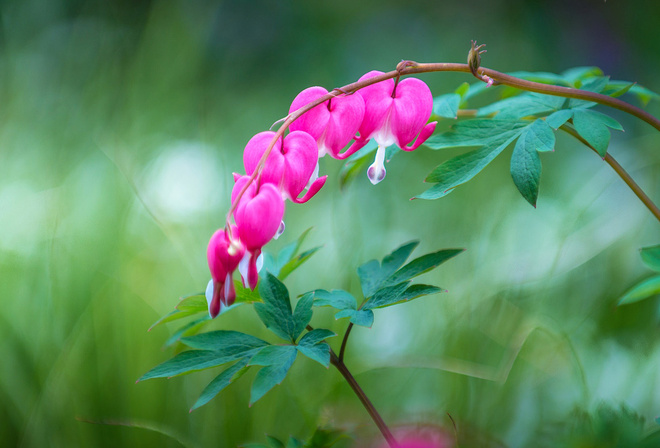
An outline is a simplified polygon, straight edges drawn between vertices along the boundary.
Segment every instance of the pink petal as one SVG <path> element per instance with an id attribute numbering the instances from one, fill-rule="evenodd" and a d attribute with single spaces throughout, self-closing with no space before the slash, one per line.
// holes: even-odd
<path id="1" fill-rule="evenodd" d="M 396 97 L 394 101 L 390 123 L 391 130 L 396 140 L 398 146 L 403 149 L 407 145 L 414 140 L 415 136 L 420 132 L 427 122 L 432 112 L 433 104 L 433 100 L 431 92 L 427 85 L 421 80 L 414 78 L 408 78 L 399 82 L 396 91 Z"/>
<path id="2" fill-rule="evenodd" d="M 266 131 L 257 134 L 251 138 L 245 148 L 243 157 L 245 170 L 247 175 L 252 175 L 259 163 L 262 156 L 275 135 L 275 132 L 270 131 Z M 284 159 L 282 153 L 282 143 L 281 138 L 272 149 L 266 161 L 261 177 L 261 182 L 266 183 L 271 183 L 279 187 L 284 171 Z"/>
<path id="3" fill-rule="evenodd" d="M 339 158 L 340 151 L 354 138 L 360 127 L 364 118 L 365 112 L 364 98 L 356 93 L 352 95 L 344 95 L 336 97 L 331 100 L 330 115 L 325 131 L 322 137 L 319 141 L 319 145 L 334 158 Z"/>
<path id="4" fill-rule="evenodd" d="M 416 149 L 428 139 L 432 135 L 435 130 L 437 123 L 437 121 L 427 124 L 421 131 L 416 140 L 415 143 L 410 145 L 401 147 L 404 151 L 412 151 Z"/>
<path id="5" fill-rule="evenodd" d="M 308 133 L 301 131 L 293 131 L 284 140 L 283 154 L 285 166 L 283 184 L 288 197 L 292 199 L 296 197 L 304 190 L 318 163 L 318 148 L 316 142 Z"/>
<path id="6" fill-rule="evenodd" d="M 247 201 L 242 200 L 238 206 L 234 216 L 238 228 L 238 232 L 240 239 L 249 251 L 253 252 L 254 250 L 259 249 L 269 242 L 277 232 L 284 214 L 284 203 L 279 191 L 274 185 L 266 183 L 261 186 L 257 194 L 252 198 Z"/>
<path id="7" fill-rule="evenodd" d="M 291 198 L 292 202 L 300 204 L 300 203 L 304 203 L 311 199 L 323 186 L 328 176 L 326 175 L 315 180 L 301 199 L 296 197 Z"/>
<path id="8" fill-rule="evenodd" d="M 360 139 L 368 139 L 385 124 L 393 101 L 391 94 L 394 87 L 394 79 L 389 79 L 366 87 L 358 91 L 357 94 L 361 95 L 365 103 L 365 116 L 359 129 Z M 383 72 L 377 71 L 372 71 L 360 77 L 360 81 L 380 75 Z"/>
<path id="9" fill-rule="evenodd" d="M 299 130 L 307 132 L 316 140 L 320 138 L 324 131 L 330 117 L 330 111 L 328 110 L 327 101 L 310 110 L 302 115 L 288 127 L 292 131 Z M 326 89 L 317 86 L 308 88 L 299 93 L 293 101 L 290 107 L 289 113 L 294 112 L 309 103 L 328 93 Z"/>

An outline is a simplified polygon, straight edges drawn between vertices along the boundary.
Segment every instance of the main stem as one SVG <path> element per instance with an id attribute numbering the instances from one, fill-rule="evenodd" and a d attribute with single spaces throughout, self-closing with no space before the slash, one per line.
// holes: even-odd
<path id="1" fill-rule="evenodd" d="M 342 358 L 340 360 L 332 349 L 330 352 L 330 363 L 335 366 L 345 379 L 358 397 L 386 440 L 390 448 L 398 448 L 399 446 L 396 440 L 380 415 L 344 363 Z"/>
<path id="2" fill-rule="evenodd" d="M 389 79 L 418 73 L 437 72 L 458 72 L 473 73 L 480 80 L 484 81 L 484 75 L 492 79 L 496 85 L 501 84 L 528 91 L 556 96 L 586 100 L 594 102 L 624 111 L 646 122 L 660 132 L 660 120 L 649 113 L 620 99 L 598 93 L 577 89 L 540 83 L 526 80 L 509 75 L 490 69 L 479 66 L 471 68 L 469 64 L 451 63 L 418 63 L 411 61 L 405 61 L 399 64 L 398 69 L 385 73 L 335 89 L 327 94 L 320 97 L 288 115 L 274 136 L 247 183 L 238 194 L 227 215 L 225 228 L 230 229 L 230 219 L 241 198 L 250 185 L 258 176 L 277 141 L 282 137 L 292 122 L 308 111 L 320 104 L 340 95 L 350 94 L 370 85 Z M 647 200 L 642 199 L 649 209 L 660 222 L 660 216 L 653 211 L 658 208 L 644 193 Z M 632 189 L 631 184 L 607 157 L 605 159 Z"/>

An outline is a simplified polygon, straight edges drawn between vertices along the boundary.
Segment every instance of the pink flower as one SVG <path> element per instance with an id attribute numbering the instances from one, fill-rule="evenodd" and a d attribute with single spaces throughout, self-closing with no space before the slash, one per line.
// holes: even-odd
<path id="1" fill-rule="evenodd" d="M 222 229 L 215 232 L 209 242 L 207 249 L 207 258 L 212 278 L 210 286 L 212 289 L 207 295 L 210 317 L 215 318 L 219 313 L 222 306 L 230 306 L 234 301 L 236 296 L 233 284 L 232 275 L 238 266 L 245 253 L 245 248 L 237 238 L 238 230 L 235 226 L 232 226 L 231 233 L 235 239 L 230 238 L 229 233 Z"/>
<path id="2" fill-rule="evenodd" d="M 302 115 L 290 125 L 291 131 L 300 130 L 308 133 L 317 141 L 319 157 L 329 153 L 334 159 L 345 159 L 354 152 L 346 151 L 340 154 L 341 150 L 355 137 L 364 117 L 365 107 L 363 98 L 359 94 L 337 96 L 313 108 Z M 317 86 L 308 88 L 299 93 L 293 101 L 290 108 L 289 114 L 295 111 L 329 92 L 325 88 Z"/>
<path id="3" fill-rule="evenodd" d="M 404 151 L 413 151 L 428 139 L 435 129 L 437 122 L 427 123 L 433 109 L 433 98 L 430 90 L 424 82 L 415 78 L 405 78 L 395 85 L 395 81 L 390 79 L 373 84 L 358 91 L 365 101 L 365 117 L 359 129 L 360 136 L 347 152 L 354 152 L 364 146 L 372 137 L 378 144 L 378 148 L 375 161 L 368 169 L 368 177 L 374 185 L 384 179 L 386 172 L 384 166 L 385 149 L 389 146 L 395 144 Z M 371 71 L 360 78 L 360 82 L 383 73 L 378 71 Z"/>
<path id="4" fill-rule="evenodd" d="M 265 183 L 257 190 L 257 186 L 253 183 L 248 188 L 242 197 L 234 213 L 236 223 L 240 240 L 250 253 L 249 257 L 247 275 L 247 284 L 252 290 L 256 287 L 258 280 L 258 259 L 261 253 L 261 248 L 271 240 L 278 233 L 284 213 L 284 202 L 280 192 L 273 184 Z M 238 192 L 243 188 L 248 179 L 245 175 L 237 181 L 232 192 L 232 203 L 236 200 Z"/>
<path id="5" fill-rule="evenodd" d="M 282 192 L 282 196 L 296 203 L 302 203 L 307 201 L 316 194 L 325 183 L 327 176 L 316 179 L 312 178 L 318 163 L 318 148 L 314 139 L 307 132 L 295 131 L 284 137 L 284 144 L 280 138 L 270 153 L 265 163 L 261 176 L 261 182 L 273 184 Z M 261 158 L 275 134 L 271 131 L 264 131 L 252 137 L 246 146 L 243 159 L 247 175 L 251 175 L 257 167 Z M 298 197 L 309 184 L 308 190 L 302 198 Z"/>

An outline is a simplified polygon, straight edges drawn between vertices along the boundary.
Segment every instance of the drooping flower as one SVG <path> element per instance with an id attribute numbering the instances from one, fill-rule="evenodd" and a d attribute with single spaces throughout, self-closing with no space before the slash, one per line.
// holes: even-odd
<path id="1" fill-rule="evenodd" d="M 234 218 L 237 226 L 240 240 L 245 246 L 249 254 L 247 276 L 247 284 L 252 290 L 256 287 L 258 280 L 258 259 L 261 253 L 261 248 L 271 240 L 276 235 L 281 224 L 284 213 L 284 201 L 279 190 L 272 183 L 264 183 L 258 188 L 253 182 L 248 187 L 239 202 L 234 213 Z M 245 185 L 248 180 L 247 175 L 237 180 L 232 193 L 232 202 L 236 201 L 238 193 Z"/>
<path id="2" fill-rule="evenodd" d="M 207 291 L 207 299 L 210 317 L 215 318 L 219 313 L 222 306 L 229 306 L 234 302 L 236 295 L 233 283 L 232 274 L 237 268 L 245 253 L 245 248 L 238 239 L 238 229 L 233 225 L 229 233 L 222 229 L 216 231 L 210 239 L 207 249 L 207 258 L 212 278 L 211 282 Z"/>
<path id="3" fill-rule="evenodd" d="M 435 129 L 437 122 L 427 123 L 431 115 L 433 107 L 433 98 L 430 90 L 424 82 L 415 78 L 406 78 L 397 83 L 392 79 L 385 80 L 366 87 L 358 91 L 365 101 L 365 115 L 359 130 L 360 135 L 348 151 L 354 152 L 364 146 L 372 137 L 378 144 L 375 162 L 368 168 L 368 177 L 373 184 L 380 182 L 386 175 L 384 165 L 385 151 L 388 146 L 395 144 L 404 151 L 413 151 L 428 139 Z M 360 77 L 360 81 L 382 74 L 378 71 L 372 71 Z"/>
<path id="4" fill-rule="evenodd" d="M 353 94 L 337 96 L 313 108 L 302 115 L 289 126 L 292 131 L 299 130 L 309 133 L 316 141 L 318 145 L 319 157 L 327 154 L 336 159 L 345 159 L 356 151 L 340 153 L 343 148 L 355 137 L 364 117 L 365 107 L 363 97 Z M 293 101 L 290 107 L 289 113 L 294 112 L 309 103 L 328 93 L 325 88 L 316 86 L 308 88 L 299 93 Z"/>
<path id="5" fill-rule="evenodd" d="M 280 138 L 266 160 L 261 176 L 261 182 L 275 185 L 282 193 L 283 197 L 297 203 L 304 203 L 313 197 L 325 183 L 327 175 L 317 179 L 313 179 L 318 160 L 318 148 L 314 138 L 304 131 L 293 131 L 284 138 L 284 143 Z M 251 175 L 257 167 L 262 156 L 275 135 L 273 131 L 264 131 L 252 137 L 246 146 L 243 158 L 247 175 Z M 307 191 L 301 198 L 297 198 L 307 187 Z"/>

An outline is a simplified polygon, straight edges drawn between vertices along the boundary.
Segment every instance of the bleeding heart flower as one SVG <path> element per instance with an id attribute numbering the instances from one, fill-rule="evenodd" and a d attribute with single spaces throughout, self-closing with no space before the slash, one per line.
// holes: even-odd
<path id="1" fill-rule="evenodd" d="M 318 148 L 314 139 L 308 133 L 300 131 L 293 131 L 284 138 L 284 144 L 280 138 L 270 153 L 265 163 L 261 176 L 261 182 L 275 185 L 282 193 L 283 197 L 297 203 L 302 203 L 307 201 L 316 194 L 325 183 L 327 176 L 312 180 L 318 161 Z M 244 153 L 244 164 L 247 175 L 251 175 L 257 167 L 261 158 L 276 133 L 270 131 L 264 131 L 252 137 L 246 146 Z M 307 187 L 309 188 L 302 198 L 297 197 Z"/>
<path id="2" fill-rule="evenodd" d="M 207 292 L 207 299 L 210 317 L 215 318 L 219 313 L 222 306 L 230 306 L 234 301 L 236 296 L 233 284 L 232 275 L 238 266 L 245 253 L 245 248 L 238 239 L 238 229 L 232 225 L 231 232 L 227 232 L 223 229 L 216 231 L 210 239 L 207 249 L 207 258 L 212 278 L 210 286 L 211 290 Z M 231 234 L 235 238 L 230 237 Z"/>
<path id="3" fill-rule="evenodd" d="M 319 158 L 328 153 L 335 159 L 344 159 L 350 156 L 353 152 L 346 151 L 340 154 L 341 150 L 355 137 L 364 117 L 365 107 L 363 98 L 358 94 L 337 96 L 316 106 L 302 115 L 289 126 L 292 131 L 299 130 L 309 133 L 316 141 L 318 145 Z M 306 89 L 299 93 L 293 101 L 290 108 L 289 114 L 309 103 L 328 93 L 326 89 L 317 86 Z"/>
<path id="4" fill-rule="evenodd" d="M 437 122 L 427 123 L 433 109 L 433 98 L 430 90 L 424 82 L 415 78 L 405 78 L 396 85 L 393 79 L 385 80 L 366 87 L 358 91 L 365 101 L 365 117 L 359 129 L 360 136 L 348 151 L 355 151 L 363 147 L 372 137 L 378 144 L 378 148 L 375 161 L 368 169 L 368 177 L 373 184 L 380 182 L 385 176 L 384 160 L 386 147 L 395 144 L 404 151 L 413 151 L 429 138 L 435 129 Z M 383 73 L 378 71 L 371 71 L 360 78 L 360 82 Z"/>
<path id="5" fill-rule="evenodd" d="M 258 280 L 258 273 L 257 260 L 261 252 L 261 248 L 275 236 L 279 229 L 284 213 L 284 202 L 280 193 L 274 185 L 269 183 L 263 183 L 257 192 L 256 186 L 250 185 L 240 200 L 234 214 L 240 240 L 250 253 L 247 276 L 247 284 L 252 290 L 256 287 Z M 236 181 L 232 195 L 232 201 L 236 200 L 236 196 L 248 179 Z"/>

